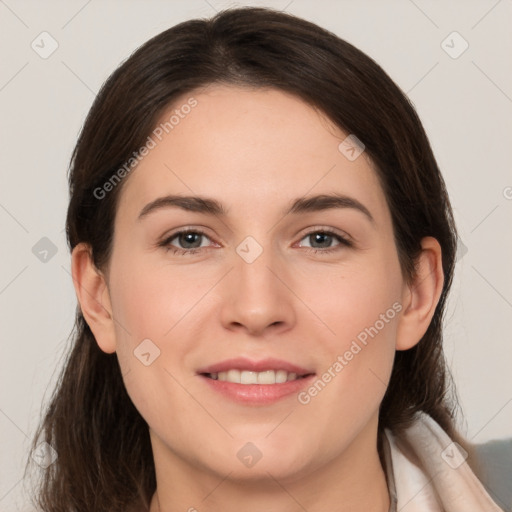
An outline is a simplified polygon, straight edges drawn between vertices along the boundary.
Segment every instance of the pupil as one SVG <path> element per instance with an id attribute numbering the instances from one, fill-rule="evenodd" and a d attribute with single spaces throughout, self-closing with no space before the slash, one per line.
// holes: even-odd
<path id="1" fill-rule="evenodd" d="M 181 238 L 180 242 L 183 246 L 187 247 L 187 243 L 188 244 L 190 244 L 194 245 L 194 241 L 192 240 L 196 237 L 199 237 L 200 235 L 196 233 L 186 233 L 182 235 L 181 234 Z M 201 246 L 200 245 L 200 241 L 198 246 L 197 244 L 197 240 L 196 239 L 196 244 L 193 248 Z M 189 248 L 191 248 L 192 247 L 188 247 Z"/>
<path id="2" fill-rule="evenodd" d="M 314 244 L 315 243 L 319 242 L 318 243 L 322 244 L 322 242 L 327 242 L 327 246 L 329 246 L 329 241 L 330 243 L 331 236 L 324 233 L 318 233 L 313 235 L 313 236 L 315 240 Z"/>

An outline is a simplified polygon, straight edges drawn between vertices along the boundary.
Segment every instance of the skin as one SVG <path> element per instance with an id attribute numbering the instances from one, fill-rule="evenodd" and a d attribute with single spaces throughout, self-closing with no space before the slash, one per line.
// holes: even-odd
<path id="1" fill-rule="evenodd" d="M 83 313 L 102 351 L 117 353 L 128 393 L 149 426 L 157 478 L 157 488 L 150 511 L 239 511 L 277 511 L 322 510 L 387 512 L 390 504 L 385 475 L 377 451 L 378 409 L 389 381 L 395 350 L 406 350 L 416 344 L 428 328 L 442 289 L 441 249 L 434 238 L 424 238 L 415 281 L 407 283 L 401 273 L 389 210 L 375 171 L 365 153 L 351 163 L 337 148 L 347 135 L 304 101 L 280 91 L 214 85 L 184 96 L 173 109 L 192 95 L 199 103 L 140 163 L 123 185 L 117 211 L 112 255 L 107 269 L 95 269 L 87 246 L 81 243 L 72 253 L 72 273 Z M 240 405 L 211 390 L 197 374 L 197 368 L 241 355 L 256 360 L 272 357 L 287 360 L 322 375 L 362 332 L 398 301 L 402 310 L 305 406 L 293 395 L 270 405 Z M 166 194 L 205 196 L 220 201 L 228 213 L 224 216 L 186 211 L 175 207 L 162 208 L 137 220 L 144 205 Z M 283 213 L 296 198 L 336 192 L 359 200 L 372 214 L 373 222 L 355 208 L 340 208 L 289 215 Z M 189 247 L 175 237 L 166 249 L 157 243 L 185 227 L 202 229 L 207 237 L 195 237 L 203 247 L 193 254 L 173 254 L 172 249 Z M 148 337 L 160 349 L 160 356 L 149 366 L 142 365 L 132 351 Z M 236 253 L 236 247 L 249 235 L 264 249 L 261 255 L 250 265 Z M 256 445 L 263 457 L 250 469 L 240 462 L 236 454 L 248 441 Z M 354 241 L 351 248 L 334 239 L 318 243 L 309 233 L 331 230 Z"/>

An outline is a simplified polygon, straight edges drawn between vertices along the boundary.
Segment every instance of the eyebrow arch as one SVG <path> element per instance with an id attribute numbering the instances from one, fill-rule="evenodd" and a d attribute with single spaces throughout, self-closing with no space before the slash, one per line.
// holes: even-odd
<path id="1" fill-rule="evenodd" d="M 217 216 L 227 216 L 227 211 L 218 200 L 205 197 L 193 196 L 167 195 L 169 196 L 160 197 L 145 205 L 138 216 L 139 221 L 151 213 L 162 208 L 176 207 L 189 211 Z M 299 198 L 294 201 L 289 209 L 283 215 L 320 211 L 330 209 L 340 209 L 347 208 L 354 209 L 362 213 L 374 224 L 374 219 L 369 210 L 359 201 L 349 196 L 338 194 L 324 194 L 307 197 Z"/>
<path id="2" fill-rule="evenodd" d="M 224 216 L 228 213 L 219 202 L 213 199 L 203 197 L 193 196 L 170 195 L 158 198 L 145 205 L 139 214 L 138 219 L 139 221 L 150 213 L 159 209 L 169 207 L 177 207 L 187 211 Z"/>
<path id="3" fill-rule="evenodd" d="M 330 209 L 341 209 L 345 208 L 354 209 L 364 214 L 368 220 L 374 223 L 374 219 L 369 210 L 359 201 L 354 198 L 345 195 L 337 194 L 322 194 L 324 195 L 319 195 L 301 198 L 294 201 L 287 214 L 295 214 L 319 211 Z"/>

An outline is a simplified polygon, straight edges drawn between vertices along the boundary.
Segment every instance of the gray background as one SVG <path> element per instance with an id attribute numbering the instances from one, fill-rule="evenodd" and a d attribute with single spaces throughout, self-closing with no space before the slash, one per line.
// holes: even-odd
<path id="1" fill-rule="evenodd" d="M 403 0 L 389 1 L 311 1 L 223 2 L 211 0 L 177 1 L 34 1 L 0 0 L 0 105 L 1 113 L 0 218 L 1 248 L 0 285 L 0 433 L 0 511 L 30 510 L 23 495 L 22 474 L 29 440 L 38 421 L 42 400 L 48 397 L 57 376 L 73 323 L 76 300 L 70 276 L 70 260 L 63 231 L 67 199 L 66 172 L 69 158 L 83 120 L 101 84 L 123 59 L 150 37 L 185 19 L 212 16 L 217 10 L 233 5 L 268 5 L 304 17 L 338 34 L 374 58 L 410 97 L 423 122 L 448 185 L 461 237 L 458 267 L 446 319 L 446 349 L 465 415 L 460 428 L 476 444 L 512 435 L 512 341 L 509 328 L 512 317 L 512 174 L 511 170 L 512 118 L 512 0 L 450 1 Z M 53 38 L 59 47 L 45 59 L 39 54 L 50 51 Z"/>

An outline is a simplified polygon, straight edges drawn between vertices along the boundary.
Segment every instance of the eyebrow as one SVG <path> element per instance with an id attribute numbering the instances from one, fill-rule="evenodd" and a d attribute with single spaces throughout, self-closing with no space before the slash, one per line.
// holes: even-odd
<path id="1" fill-rule="evenodd" d="M 152 213 L 163 208 L 177 207 L 187 211 L 225 217 L 228 213 L 221 203 L 214 199 L 205 197 L 193 196 L 168 195 L 156 199 L 145 205 L 139 214 L 138 221 Z M 368 220 L 374 223 L 374 219 L 369 210 L 359 201 L 354 198 L 345 195 L 337 194 L 323 194 L 308 197 L 304 197 L 296 199 L 288 210 L 284 212 L 285 216 L 289 214 L 296 214 L 320 211 L 331 209 L 353 209 L 360 212 L 366 216 Z"/>

